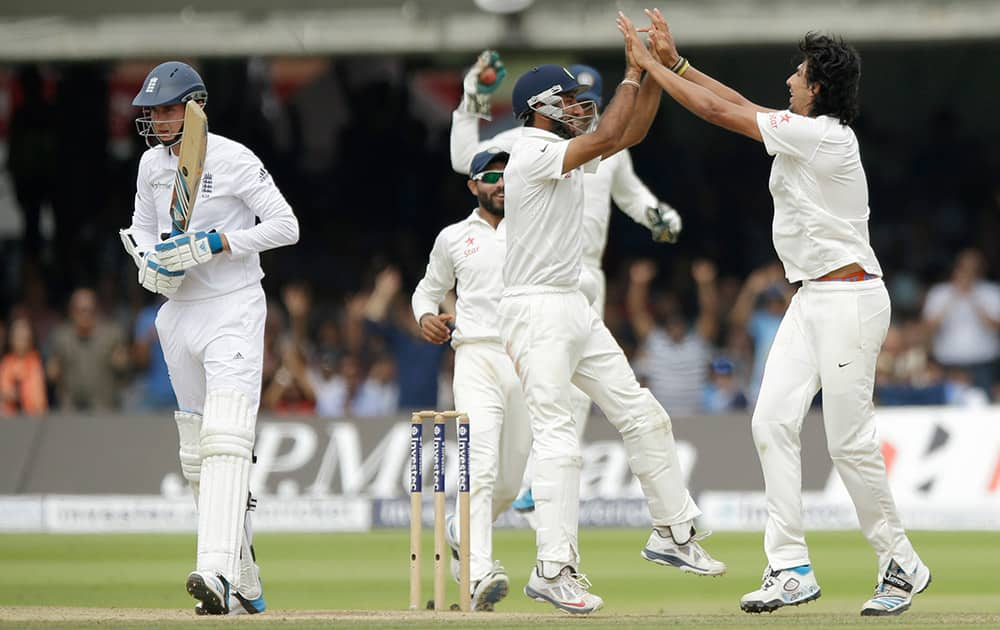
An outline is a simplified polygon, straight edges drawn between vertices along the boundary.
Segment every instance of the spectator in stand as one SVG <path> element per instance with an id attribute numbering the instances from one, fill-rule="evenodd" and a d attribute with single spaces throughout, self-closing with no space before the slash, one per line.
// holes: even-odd
<path id="1" fill-rule="evenodd" d="M 318 416 L 335 418 L 348 417 L 360 417 L 356 404 L 359 400 L 365 381 L 365 366 L 359 356 L 352 354 L 345 354 L 337 360 L 330 353 L 320 358 L 320 370 L 312 376 L 316 394 L 316 412 Z"/>
<path id="2" fill-rule="evenodd" d="M 705 388 L 702 403 L 702 411 L 711 414 L 715 414 L 748 409 L 748 399 L 735 377 L 733 362 L 723 356 L 712 361 L 710 368 L 710 378 Z"/>
<path id="3" fill-rule="evenodd" d="M 312 298 L 308 285 L 304 282 L 298 281 L 287 284 L 282 290 L 281 294 L 283 303 L 289 319 L 289 329 L 283 343 L 286 344 L 290 343 L 296 346 L 303 357 L 311 357 L 314 352 L 314 344 L 310 336 L 310 318 L 312 310 Z"/>
<path id="4" fill-rule="evenodd" d="M 316 408 L 316 393 L 307 369 L 307 363 L 301 348 L 287 339 L 281 350 L 281 362 L 262 395 L 262 407 L 279 414 L 312 414 Z"/>
<path id="5" fill-rule="evenodd" d="M 967 249 L 959 253 L 953 269 L 950 281 L 933 286 L 927 296 L 923 312 L 924 320 L 932 337 L 932 356 L 948 371 L 953 373 L 956 369 L 969 372 L 972 384 L 983 391 L 991 392 L 995 379 L 997 363 L 1000 353 L 1000 285 L 983 280 L 985 261 L 981 251 L 974 249 Z"/>
<path id="6" fill-rule="evenodd" d="M 152 303 L 144 307 L 137 315 L 133 333 L 134 337 L 131 350 L 132 367 L 140 371 L 135 391 L 136 399 L 133 403 L 139 410 L 146 411 L 176 409 L 177 405 L 164 356 L 155 325 L 155 318 L 160 306 L 165 302 L 165 298 L 157 295 Z"/>
<path id="7" fill-rule="evenodd" d="M 755 400 L 763 377 L 764 366 L 772 343 L 790 300 L 790 286 L 785 280 L 780 264 L 773 263 L 752 271 L 739 293 L 730 315 L 730 321 L 733 328 L 746 330 L 753 342 L 754 358 L 749 391 L 751 399 Z"/>
<path id="8" fill-rule="evenodd" d="M 399 271 L 393 267 L 389 267 L 376 275 L 374 288 L 366 303 L 364 311 L 366 327 L 370 334 L 380 337 L 386 344 L 386 351 L 391 352 L 395 361 L 399 393 L 398 406 L 401 411 L 436 409 L 439 372 L 446 345 L 431 344 L 422 339 L 420 328 L 410 312 L 408 303 L 399 299 L 402 280 Z"/>
<path id="9" fill-rule="evenodd" d="M 645 259 L 633 263 L 630 269 L 630 283 L 626 299 L 631 323 L 637 338 L 642 356 L 637 370 L 654 396 L 673 417 L 691 416 L 698 412 L 707 380 L 707 367 L 711 358 L 712 344 L 718 330 L 718 308 L 715 282 L 717 269 L 711 261 L 697 260 L 690 265 L 697 292 L 699 309 L 694 327 L 689 329 L 687 321 L 678 310 L 666 313 L 661 326 L 649 308 L 650 285 L 658 271 L 653 260 Z"/>
<path id="10" fill-rule="evenodd" d="M 0 415 L 7 416 L 20 415 L 42 415 L 48 410 L 44 371 L 41 359 L 33 344 L 31 325 L 27 319 L 19 318 L 12 321 L 10 333 L 10 350 L 0 361 Z"/>
<path id="11" fill-rule="evenodd" d="M 65 411 L 107 411 L 120 409 L 121 380 L 129 366 L 128 350 L 121 328 L 99 317 L 95 292 L 88 288 L 78 288 L 71 295 L 68 308 L 69 322 L 61 325 L 52 332 L 51 352 L 46 365 L 47 378 L 54 384 L 59 408 Z"/>
<path id="12" fill-rule="evenodd" d="M 368 371 L 367 377 L 362 384 L 352 404 L 351 410 L 354 417 L 368 417 L 387 416 L 395 414 L 398 409 L 399 388 L 396 382 L 396 368 L 391 356 L 381 355 L 374 361 Z"/>

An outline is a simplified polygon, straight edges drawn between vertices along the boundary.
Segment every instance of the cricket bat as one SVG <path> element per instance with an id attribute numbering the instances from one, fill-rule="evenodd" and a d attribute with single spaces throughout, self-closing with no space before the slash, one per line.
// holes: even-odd
<path id="1" fill-rule="evenodd" d="M 207 118 L 201 106 L 192 99 L 186 103 L 182 140 L 178 158 L 178 164 L 170 204 L 170 213 L 172 225 L 172 236 L 186 232 L 197 196 L 204 167 L 207 144 Z"/>

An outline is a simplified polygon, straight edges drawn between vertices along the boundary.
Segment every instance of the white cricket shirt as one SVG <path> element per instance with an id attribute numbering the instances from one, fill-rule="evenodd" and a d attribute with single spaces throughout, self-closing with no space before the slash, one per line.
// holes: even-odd
<path id="1" fill-rule="evenodd" d="M 457 295 L 455 326 L 452 336 L 452 346 L 457 347 L 463 343 L 483 341 L 499 343 L 500 339 L 497 324 L 499 301 L 503 291 L 502 270 L 506 245 L 506 221 L 502 220 L 495 230 L 475 209 L 468 218 L 444 228 L 437 237 L 433 246 L 425 274 L 417 286 L 411 300 L 412 309 L 417 322 L 425 313 L 438 314 L 440 305 L 448 291 L 455 286 Z"/>
<path id="2" fill-rule="evenodd" d="M 507 248 L 503 273 L 505 294 L 531 293 L 539 289 L 577 290 L 579 286 L 583 239 L 584 171 L 595 172 L 600 162 L 600 157 L 564 174 L 562 169 L 564 155 L 570 142 L 550 132 L 534 128 L 524 128 L 522 135 L 514 144 L 505 173 L 505 221 L 507 225 Z"/>
<path id="3" fill-rule="evenodd" d="M 218 135 L 209 133 L 203 174 L 188 228 L 189 232 L 215 230 L 226 235 L 231 251 L 217 254 L 209 261 L 187 270 L 180 288 L 170 299 L 183 301 L 204 299 L 229 293 L 257 282 L 264 276 L 259 260 L 259 252 L 297 242 L 299 235 L 298 222 L 291 208 L 256 155 L 242 144 Z M 146 151 L 140 159 L 132 226 L 140 251 L 148 251 L 172 230 L 169 209 L 178 158 L 164 146 L 157 146 Z"/>
<path id="4" fill-rule="evenodd" d="M 651 228 L 645 209 L 658 206 L 658 200 L 634 172 L 631 157 L 627 150 L 623 150 L 602 161 L 596 173 L 585 173 L 584 180 L 583 264 L 595 268 L 600 268 L 607 240 L 611 209 L 609 198 L 626 214 L 635 221 L 647 228 Z M 487 140 L 479 141 L 479 117 L 457 109 L 452 114 L 452 124 L 450 136 L 450 149 L 453 170 L 467 175 L 473 155 L 493 147 L 510 153 L 516 140 L 522 135 L 523 126 L 501 132 Z"/>
<path id="5" fill-rule="evenodd" d="M 849 263 L 857 263 L 869 274 L 883 275 L 869 240 L 868 221 L 869 215 L 867 182 L 856 137 L 852 129 L 829 116 L 808 117 L 785 111 L 757 113 L 757 121 L 767 153 L 774 156 L 768 187 L 774 199 L 773 241 L 789 282 L 818 278 Z"/>

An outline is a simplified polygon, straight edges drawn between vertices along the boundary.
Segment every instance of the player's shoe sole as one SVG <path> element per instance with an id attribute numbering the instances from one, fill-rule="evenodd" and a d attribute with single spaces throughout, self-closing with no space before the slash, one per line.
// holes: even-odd
<path id="1" fill-rule="evenodd" d="M 794 602 L 785 602 L 781 600 L 741 602 L 740 606 L 742 611 L 753 614 L 762 613 L 771 613 L 780 608 L 792 606 L 798 606 L 819 599 L 822 591 L 818 590 L 816 592 L 804 598 Z"/>
<path id="2" fill-rule="evenodd" d="M 725 574 L 726 570 L 724 566 L 721 571 L 708 569 L 703 569 L 689 564 L 680 557 L 668 554 L 661 554 L 653 551 L 645 547 L 640 553 L 642 558 L 653 563 L 665 566 L 676 568 L 682 572 L 705 576 L 718 577 Z"/>
<path id="3" fill-rule="evenodd" d="M 186 589 L 189 594 L 200 602 L 203 614 L 210 615 L 225 615 L 229 613 L 228 604 L 228 594 L 229 587 L 222 578 L 218 578 L 224 592 L 218 592 L 207 583 L 205 578 L 200 572 L 192 572 L 188 577 L 186 583 Z"/>
<path id="4" fill-rule="evenodd" d="M 597 611 L 603 606 L 603 600 L 593 606 L 588 606 L 576 607 L 564 603 L 549 597 L 533 589 L 529 586 L 525 586 L 524 591 L 525 595 L 535 600 L 548 603 L 563 611 L 573 614 L 582 615 Z"/>

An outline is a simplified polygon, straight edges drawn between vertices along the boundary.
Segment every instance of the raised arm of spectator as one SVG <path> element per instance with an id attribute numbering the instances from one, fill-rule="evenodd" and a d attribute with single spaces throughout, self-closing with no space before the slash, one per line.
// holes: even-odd
<path id="1" fill-rule="evenodd" d="M 379 323 L 385 321 L 392 302 L 400 290 L 402 283 L 402 278 L 397 268 L 390 266 L 376 275 L 373 289 L 365 305 L 364 312 L 365 319 Z"/>
<path id="2" fill-rule="evenodd" d="M 696 324 L 696 328 L 698 333 L 704 341 L 710 344 L 714 343 L 719 327 L 719 302 L 716 281 L 717 272 L 715 264 L 711 261 L 706 259 L 699 259 L 692 263 L 691 272 L 696 286 L 699 308 Z"/>
<path id="3" fill-rule="evenodd" d="M 768 280 L 766 268 L 758 268 L 749 275 L 741 288 L 730 314 L 730 323 L 735 328 L 746 328 L 752 315 L 759 296 L 768 285 Z"/>
<path id="4" fill-rule="evenodd" d="M 630 322 L 639 342 L 643 342 L 646 338 L 655 328 L 655 321 L 649 309 L 649 287 L 658 272 L 655 263 L 647 258 L 633 262 L 629 270 L 629 283 L 626 296 L 626 305 Z"/>
<path id="5" fill-rule="evenodd" d="M 311 309 L 311 299 L 308 289 L 303 283 L 296 282 L 286 285 L 282 290 L 282 301 L 289 315 L 290 321 L 291 340 L 299 350 L 306 350 L 310 347 L 309 332 L 309 317 Z"/>

